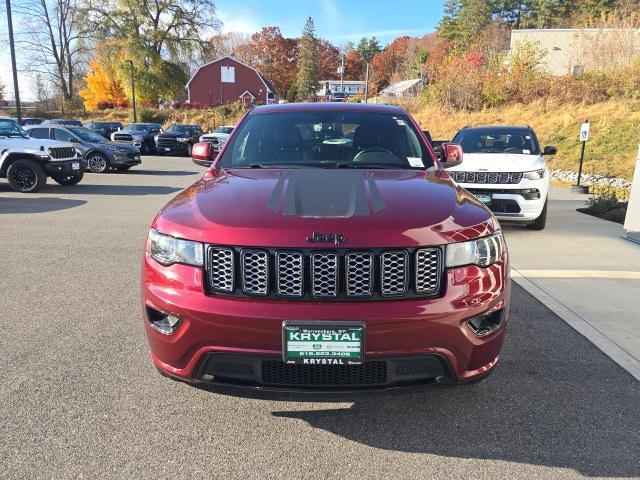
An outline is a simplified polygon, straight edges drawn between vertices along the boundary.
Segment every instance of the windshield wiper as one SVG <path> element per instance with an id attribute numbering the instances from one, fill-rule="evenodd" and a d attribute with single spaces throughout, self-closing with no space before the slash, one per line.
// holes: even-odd
<path id="1" fill-rule="evenodd" d="M 260 163 L 251 163 L 247 166 L 254 169 L 265 168 L 313 168 L 305 165 L 297 164 L 280 164 Z"/>
<path id="2" fill-rule="evenodd" d="M 336 163 L 333 168 L 340 168 L 363 169 L 387 169 L 391 168 L 396 169 L 402 169 L 409 168 L 403 166 L 396 163 L 374 163 L 352 162 L 346 163 Z"/>

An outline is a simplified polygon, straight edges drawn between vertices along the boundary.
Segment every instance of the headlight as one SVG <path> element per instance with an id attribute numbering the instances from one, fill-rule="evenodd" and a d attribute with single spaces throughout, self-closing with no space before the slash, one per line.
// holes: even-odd
<path id="1" fill-rule="evenodd" d="M 501 232 L 499 231 L 494 234 L 489 236 L 470 241 L 455 243 L 446 245 L 446 267 L 454 267 L 466 265 L 476 265 L 482 267 L 486 267 L 496 262 L 502 255 L 505 249 L 504 241 Z"/>
<path id="2" fill-rule="evenodd" d="M 104 146 L 107 147 L 105 148 L 111 151 L 115 151 L 114 152 L 118 150 L 118 147 L 114 145 L 108 144 Z"/>
<path id="3" fill-rule="evenodd" d="M 545 170 L 543 169 L 533 171 L 529 172 L 525 172 L 524 177 L 531 180 L 537 180 L 545 177 Z"/>
<path id="4" fill-rule="evenodd" d="M 164 235 L 152 229 L 150 230 L 147 245 L 147 250 L 151 257 L 163 265 L 167 266 L 178 263 L 196 266 L 203 266 L 203 243 L 179 239 L 170 236 Z"/>
<path id="5" fill-rule="evenodd" d="M 143 141 L 143 137 L 139 136 L 134 136 L 132 137 L 133 141 L 137 142 L 141 142 Z"/>
<path id="6" fill-rule="evenodd" d="M 185 142 L 189 141 L 189 138 L 183 137 L 179 137 L 175 139 L 180 142 Z"/>
<path id="7" fill-rule="evenodd" d="M 159 135 L 155 135 L 154 138 L 154 140 L 157 144 L 159 137 Z"/>

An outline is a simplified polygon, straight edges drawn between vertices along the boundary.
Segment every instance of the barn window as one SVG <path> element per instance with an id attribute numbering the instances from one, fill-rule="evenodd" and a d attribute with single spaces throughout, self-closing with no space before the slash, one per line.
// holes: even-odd
<path id="1" fill-rule="evenodd" d="M 221 69 L 221 82 L 226 83 L 235 83 L 235 67 L 229 66 L 222 66 Z"/>

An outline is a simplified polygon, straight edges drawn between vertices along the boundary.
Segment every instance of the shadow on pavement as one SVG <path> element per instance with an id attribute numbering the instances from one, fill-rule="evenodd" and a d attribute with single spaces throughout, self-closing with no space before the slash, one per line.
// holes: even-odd
<path id="1" fill-rule="evenodd" d="M 498 370 L 483 382 L 473 385 L 454 387 L 437 386 L 414 393 L 359 396 L 352 399 L 353 405 L 346 409 L 321 409 L 273 412 L 274 416 L 298 419 L 349 440 L 382 449 L 468 459 L 487 459 L 571 469 L 588 476 L 640 477 L 640 383 L 522 289 L 514 284 L 512 312 L 507 339 Z"/>
<path id="2" fill-rule="evenodd" d="M 33 197 L 26 195 L 22 197 L 17 198 L 13 197 L 7 198 L 4 197 L 0 198 L 0 214 L 40 213 L 69 209 L 88 203 L 83 200 L 75 200 L 52 197 Z"/>
<path id="3" fill-rule="evenodd" d="M 116 196 L 125 195 L 141 196 L 146 195 L 164 195 L 182 190 L 182 188 L 162 186 L 146 185 L 103 185 L 79 184 L 72 187 L 59 187 L 64 188 L 64 192 L 68 194 L 97 195 L 112 195 Z"/>

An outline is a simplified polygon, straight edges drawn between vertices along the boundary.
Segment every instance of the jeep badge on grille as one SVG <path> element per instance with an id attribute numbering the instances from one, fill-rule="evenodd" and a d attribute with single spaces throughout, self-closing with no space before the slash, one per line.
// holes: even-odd
<path id="1" fill-rule="evenodd" d="M 313 243 L 332 243 L 336 245 L 340 245 L 345 241 L 345 237 L 343 234 L 333 233 L 325 234 L 318 232 L 314 231 L 311 235 L 307 237 L 308 242 Z"/>

